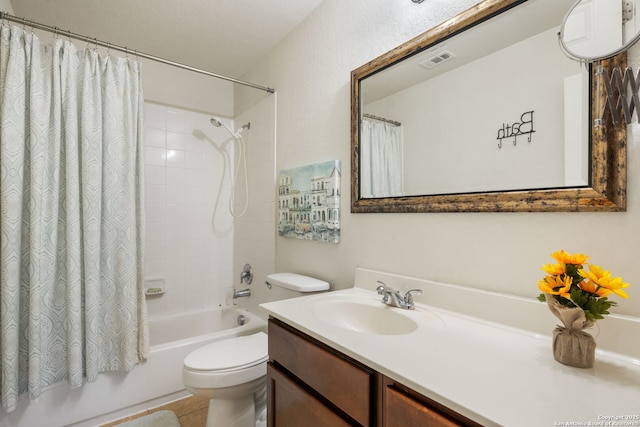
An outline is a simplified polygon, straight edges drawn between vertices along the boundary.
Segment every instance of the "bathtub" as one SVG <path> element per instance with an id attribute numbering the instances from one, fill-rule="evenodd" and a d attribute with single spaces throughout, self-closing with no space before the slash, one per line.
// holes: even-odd
<path id="1" fill-rule="evenodd" d="M 150 342 L 151 346 L 148 360 L 127 373 L 119 372 L 101 373 L 95 382 L 86 384 L 73 390 L 66 384 L 59 384 L 44 392 L 37 403 L 29 404 L 28 399 L 23 395 L 17 410 L 3 415 L 0 427 L 13 427 L 29 425 L 86 427 L 99 425 L 191 394 L 184 389 L 181 379 L 183 361 L 188 353 L 206 344 L 229 337 L 245 335 L 266 330 L 266 322 L 250 312 L 241 309 L 231 307 L 191 312 L 149 320 Z M 238 326 L 238 316 L 243 316 L 244 324 Z"/>

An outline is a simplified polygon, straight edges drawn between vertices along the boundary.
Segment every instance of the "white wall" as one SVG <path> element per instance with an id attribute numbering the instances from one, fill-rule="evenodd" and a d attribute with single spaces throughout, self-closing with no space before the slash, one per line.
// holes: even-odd
<path id="1" fill-rule="evenodd" d="M 252 292 L 251 298 L 238 298 L 232 302 L 259 315 L 263 314 L 256 306 L 267 299 L 266 276 L 275 270 L 276 209 L 275 200 L 276 175 L 275 170 L 275 129 L 276 95 L 269 95 L 236 117 L 236 127 L 246 123 L 252 124 L 250 130 L 244 133 L 246 146 L 249 189 L 249 202 L 246 214 L 235 219 L 234 256 L 232 282 L 236 289 L 245 289 L 248 285 L 239 283 L 239 276 L 244 265 L 248 263 L 252 266 L 254 275 L 253 282 L 249 287 Z M 244 176 L 241 169 L 236 190 L 236 212 L 241 212 L 244 200 Z"/>
<path id="2" fill-rule="evenodd" d="M 593 262 L 605 267 L 632 284 L 629 300 L 621 300 L 617 312 L 640 316 L 640 275 L 635 258 L 640 251 L 640 172 L 638 168 L 640 126 L 632 125 L 628 141 L 628 210 L 623 213 L 432 213 L 410 214 L 351 214 L 349 196 L 342 199 L 342 232 L 340 245 L 276 238 L 276 270 L 310 274 L 328 280 L 334 288 L 350 288 L 354 279 L 354 268 L 359 266 L 531 297 L 538 295 L 537 282 L 543 275 L 540 265 L 554 261 L 548 256 L 558 249 L 589 254 Z M 278 91 L 277 169 L 282 170 L 310 163 L 341 159 L 345 177 L 350 177 L 350 71 L 477 2 L 472 0 L 458 1 L 434 0 L 417 5 L 409 1 L 395 2 L 384 0 L 355 1 L 325 0 L 304 22 L 243 79 L 253 81 L 266 81 Z M 633 66 L 638 67 L 639 50 L 635 47 L 629 55 Z M 349 195 L 349 180 L 344 178 L 342 192 Z"/>
<path id="3" fill-rule="evenodd" d="M 197 111 L 224 117 L 234 117 L 234 105 L 233 100 L 234 84 L 229 82 L 178 68 L 153 61 L 141 59 L 143 66 L 143 87 L 145 100 L 174 107 L 180 107 L 193 111 Z"/>
<path id="4" fill-rule="evenodd" d="M 0 10 L 13 15 L 14 13 L 12 7 L 10 3 L 10 0 L 0 0 Z"/>

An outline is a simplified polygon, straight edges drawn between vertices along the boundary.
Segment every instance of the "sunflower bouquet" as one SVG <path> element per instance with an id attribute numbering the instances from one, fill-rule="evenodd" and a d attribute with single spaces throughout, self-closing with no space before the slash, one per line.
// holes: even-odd
<path id="1" fill-rule="evenodd" d="M 546 277 L 538 282 L 538 287 L 543 293 L 539 295 L 538 299 L 543 302 L 548 300 L 545 294 L 549 295 L 562 306 L 569 307 L 580 307 L 584 312 L 586 319 L 593 321 L 604 318 L 609 312 L 610 307 L 617 305 L 617 303 L 608 299 L 608 295 L 615 294 L 623 298 L 628 298 L 628 294 L 623 289 L 630 286 L 620 277 L 612 277 L 610 271 L 604 270 L 599 266 L 592 264 L 587 265 L 588 269 L 583 267 L 589 257 L 582 254 L 570 254 L 561 249 L 551 255 L 558 263 L 542 265 L 542 269 L 547 273 Z"/>
<path id="2" fill-rule="evenodd" d="M 609 308 L 618 304 L 608 299 L 608 295 L 615 294 L 624 298 L 629 298 L 624 289 L 630 286 L 619 277 L 612 277 L 610 272 L 596 265 L 588 264 L 588 269 L 584 267 L 589 257 L 582 254 L 568 254 L 563 249 L 551 255 L 558 263 L 542 265 L 542 269 L 547 273 L 546 277 L 538 282 L 538 288 L 543 292 L 537 299 L 547 303 L 549 309 L 562 322 L 562 326 L 558 325 L 553 332 L 553 352 L 555 360 L 566 365 L 582 368 L 590 368 L 594 365 L 596 343 L 592 335 L 583 330 L 592 327 L 596 320 L 604 318 L 609 312 Z"/>

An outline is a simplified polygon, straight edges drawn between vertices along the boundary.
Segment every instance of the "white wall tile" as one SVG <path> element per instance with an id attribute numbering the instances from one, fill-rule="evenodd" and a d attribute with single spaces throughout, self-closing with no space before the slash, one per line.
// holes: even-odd
<path id="1" fill-rule="evenodd" d="M 186 128 L 186 112 L 182 110 L 172 109 L 168 109 L 166 115 L 166 131 L 172 131 L 185 132 Z"/>
<path id="2" fill-rule="evenodd" d="M 145 165 L 145 184 L 150 184 L 165 185 L 166 181 L 165 167 L 159 166 Z"/>
<path id="3" fill-rule="evenodd" d="M 147 242 L 166 241 L 166 223 L 162 222 L 155 223 L 151 222 L 145 222 L 145 241 Z"/>
<path id="4" fill-rule="evenodd" d="M 145 211 L 145 221 L 148 223 L 162 223 L 166 221 L 166 205 L 163 203 L 156 203 L 146 202 Z"/>
<path id="5" fill-rule="evenodd" d="M 166 293 L 162 296 L 147 300 L 150 315 L 157 317 L 179 312 L 217 306 L 224 301 L 219 295 L 227 295 L 231 285 L 233 254 L 233 222 L 227 210 L 230 183 L 226 180 L 221 192 L 220 185 L 225 160 L 206 138 L 219 142 L 228 137 L 209 125 L 209 115 L 191 112 L 149 103 L 145 105 L 146 158 L 145 183 L 145 225 L 146 229 L 145 246 L 145 277 L 164 277 Z M 215 199 L 220 192 L 220 204 L 216 213 L 218 224 L 214 222 Z M 211 149 L 208 159 L 204 159 L 207 147 Z"/>
<path id="6" fill-rule="evenodd" d="M 145 187 L 145 203 L 154 204 L 159 204 L 157 203 L 164 204 L 166 201 L 166 187 L 162 185 L 147 184 Z"/>
<path id="7" fill-rule="evenodd" d="M 166 108 L 155 104 L 145 103 L 144 114 L 145 112 L 144 123 L 145 127 L 149 132 L 149 129 L 166 129 Z"/>
<path id="8" fill-rule="evenodd" d="M 145 248 L 145 260 L 155 260 L 164 261 L 166 258 L 166 241 L 163 239 L 156 241 L 147 241 Z"/>
<path id="9" fill-rule="evenodd" d="M 193 169 L 200 170 L 204 169 L 205 164 L 204 163 L 204 154 L 201 152 L 191 152 L 187 151 L 186 156 L 185 167 L 188 169 Z"/>
<path id="10" fill-rule="evenodd" d="M 186 206 L 183 204 L 166 204 L 166 222 L 181 222 L 186 220 Z"/>
<path id="11" fill-rule="evenodd" d="M 186 151 L 191 152 L 203 153 L 205 148 L 205 141 L 193 135 L 187 135 L 186 138 Z"/>
<path id="12" fill-rule="evenodd" d="M 187 185 L 186 174 L 186 170 L 182 168 L 166 168 L 166 184 L 170 186 L 182 186 Z"/>
<path id="13" fill-rule="evenodd" d="M 172 168 L 183 168 L 185 165 L 185 152 L 181 150 L 174 150 L 166 149 L 166 163 L 167 167 Z"/>
<path id="14" fill-rule="evenodd" d="M 186 199 L 185 191 L 185 187 L 181 186 L 166 186 L 166 199 L 168 204 L 184 204 Z"/>
<path id="15" fill-rule="evenodd" d="M 163 129 L 154 129 L 150 128 L 145 130 L 145 145 L 158 147 L 165 148 L 166 146 L 166 131 Z"/>
<path id="16" fill-rule="evenodd" d="M 185 138 L 185 134 L 182 132 L 166 132 L 166 148 L 171 149 L 185 151 L 186 147 Z"/>
<path id="17" fill-rule="evenodd" d="M 166 166 L 166 149 L 158 147 L 150 146 L 145 146 L 145 165 Z"/>

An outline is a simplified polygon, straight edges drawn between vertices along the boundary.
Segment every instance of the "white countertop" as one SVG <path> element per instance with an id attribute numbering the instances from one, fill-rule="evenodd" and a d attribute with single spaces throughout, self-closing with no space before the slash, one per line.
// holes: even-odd
<path id="1" fill-rule="evenodd" d="M 355 287 L 350 289 L 269 303 L 260 305 L 269 314 L 395 380 L 486 426 L 533 427 L 580 425 L 589 426 L 640 426 L 640 364 L 637 360 L 597 350 L 595 365 L 591 370 L 569 367 L 554 361 L 551 345 L 551 338 L 418 303 L 413 311 L 393 308 L 414 319 L 419 325 L 415 331 L 402 335 L 378 335 L 347 330 L 317 318 L 313 313 L 313 303 L 328 296 L 362 300 L 382 306 L 381 297 L 374 292 Z M 639 337 L 628 337 L 640 345 Z"/>

